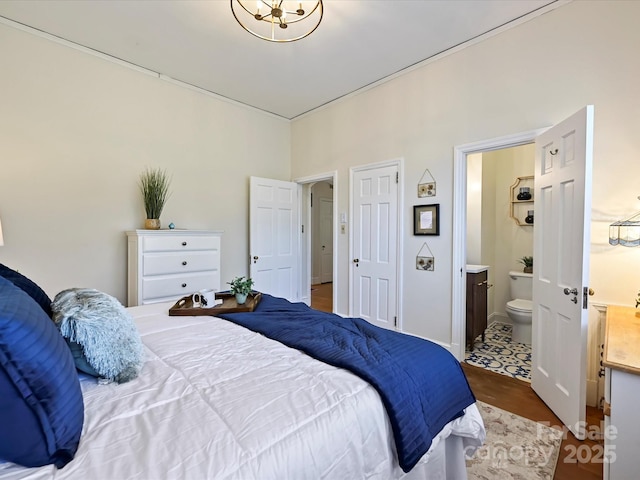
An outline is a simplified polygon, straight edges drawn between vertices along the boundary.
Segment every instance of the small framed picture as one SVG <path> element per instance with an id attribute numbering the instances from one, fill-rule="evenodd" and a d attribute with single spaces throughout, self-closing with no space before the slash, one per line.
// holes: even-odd
<path id="1" fill-rule="evenodd" d="M 435 196 L 436 194 L 436 183 L 434 182 L 429 182 L 427 183 L 423 183 L 418 185 L 418 197 L 422 198 L 424 197 L 428 197 Z"/>
<path id="2" fill-rule="evenodd" d="M 434 269 L 434 258 L 430 257 L 418 256 L 416 259 L 416 269 L 421 270 L 429 271 L 433 271 Z"/>
<path id="3" fill-rule="evenodd" d="M 414 235 L 439 235 L 439 204 L 434 204 L 430 205 L 426 205 L 414 206 Z"/>

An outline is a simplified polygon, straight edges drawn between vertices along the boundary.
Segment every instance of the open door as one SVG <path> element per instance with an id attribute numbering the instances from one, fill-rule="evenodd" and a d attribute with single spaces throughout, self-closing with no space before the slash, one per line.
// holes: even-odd
<path id="1" fill-rule="evenodd" d="M 586 354 L 588 319 L 588 295 L 592 164 L 594 107 L 589 105 L 566 120 L 543 133 L 536 140 L 535 183 L 534 276 L 533 283 L 532 388 L 579 440 L 585 438 L 584 425 L 586 411 Z"/>
<path id="2" fill-rule="evenodd" d="M 298 287 L 299 283 L 299 246 L 300 242 L 298 226 L 300 222 L 298 211 L 299 199 L 298 184 L 278 180 L 250 177 L 250 276 L 255 282 L 254 288 L 258 291 L 285 298 L 291 301 L 299 301 Z"/>

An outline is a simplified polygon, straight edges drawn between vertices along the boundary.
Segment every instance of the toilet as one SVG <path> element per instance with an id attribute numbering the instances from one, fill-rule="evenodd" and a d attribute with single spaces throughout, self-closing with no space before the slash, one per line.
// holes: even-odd
<path id="1" fill-rule="evenodd" d="M 509 271 L 510 283 L 510 291 L 511 299 L 506 306 L 506 313 L 511 320 L 513 325 L 512 336 L 512 341 L 529 345 L 531 344 L 532 328 L 532 274 L 515 271 Z"/>

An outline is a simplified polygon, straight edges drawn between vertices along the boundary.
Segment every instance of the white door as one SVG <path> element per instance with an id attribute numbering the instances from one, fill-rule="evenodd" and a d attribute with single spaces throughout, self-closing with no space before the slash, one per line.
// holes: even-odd
<path id="1" fill-rule="evenodd" d="M 534 253 L 532 363 L 532 388 L 571 431 L 580 439 L 584 438 L 584 424 L 586 409 L 586 353 L 588 320 L 587 303 L 588 296 L 593 129 L 593 106 L 589 106 L 543 133 L 536 139 L 534 235 Z"/>
<path id="2" fill-rule="evenodd" d="M 255 282 L 255 290 L 294 301 L 298 301 L 299 268 L 298 261 L 299 240 L 298 235 L 299 218 L 298 213 L 298 185 L 295 183 L 255 177 L 251 177 L 250 182 L 250 276 Z"/>
<path id="3" fill-rule="evenodd" d="M 328 199 L 320 199 L 319 235 L 320 243 L 320 275 L 321 283 L 325 283 L 332 282 L 333 278 L 333 201 Z"/>
<path id="4" fill-rule="evenodd" d="M 353 256 L 351 265 L 352 273 L 352 315 L 366 320 L 376 325 L 395 330 L 397 311 L 397 285 L 398 183 L 398 169 L 396 165 L 353 171 L 352 189 L 353 215 Z"/>

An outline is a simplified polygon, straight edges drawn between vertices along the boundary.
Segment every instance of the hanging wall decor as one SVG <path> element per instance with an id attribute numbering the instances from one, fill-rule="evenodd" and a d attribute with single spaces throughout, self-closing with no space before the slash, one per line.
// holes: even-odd
<path id="1" fill-rule="evenodd" d="M 428 168 L 426 168 L 418 184 L 418 198 L 428 197 L 432 197 L 436 195 L 436 182 L 434 178 Z"/>
<path id="2" fill-rule="evenodd" d="M 417 255 L 416 260 L 416 269 L 419 270 L 430 271 L 434 271 L 434 256 L 426 242 L 424 242 Z"/>

